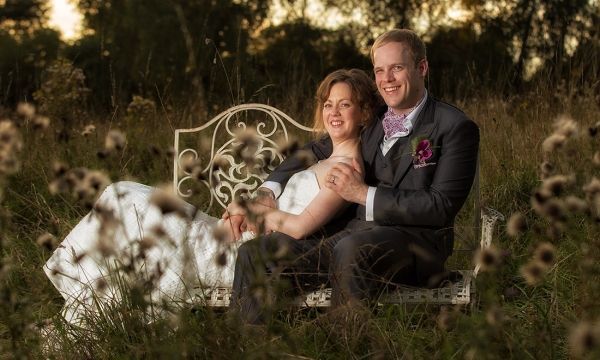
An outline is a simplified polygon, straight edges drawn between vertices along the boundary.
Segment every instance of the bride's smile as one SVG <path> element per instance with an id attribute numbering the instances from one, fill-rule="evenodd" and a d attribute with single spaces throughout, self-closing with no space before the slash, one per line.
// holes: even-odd
<path id="1" fill-rule="evenodd" d="M 362 112 L 359 106 L 356 106 L 352 100 L 352 90 L 349 84 L 342 82 L 338 82 L 332 86 L 328 98 L 323 106 L 323 118 L 326 131 L 335 143 L 338 143 L 351 138 L 357 138 L 359 125 L 361 118 Z"/>

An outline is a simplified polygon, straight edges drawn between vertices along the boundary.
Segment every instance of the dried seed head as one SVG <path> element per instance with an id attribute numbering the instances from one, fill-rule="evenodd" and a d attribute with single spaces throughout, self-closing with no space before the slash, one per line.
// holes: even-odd
<path id="1" fill-rule="evenodd" d="M 571 355 L 575 358 L 579 358 L 583 357 L 592 351 L 598 348 L 600 341 L 599 330 L 587 322 L 583 322 L 576 325 L 571 331 L 569 339 L 571 347 Z"/>
<path id="2" fill-rule="evenodd" d="M 546 217 L 551 221 L 558 222 L 564 222 L 566 219 L 563 202 L 553 198 L 546 201 L 541 207 L 541 211 L 539 214 Z"/>
<path id="3" fill-rule="evenodd" d="M 542 149 L 546 152 L 551 152 L 563 146 L 563 145 L 566 140 L 567 139 L 565 135 L 559 134 L 552 134 L 542 142 Z"/>
<path id="4" fill-rule="evenodd" d="M 456 320 L 452 314 L 446 311 L 442 311 L 438 316 L 436 320 L 439 329 L 447 331 L 450 330 L 456 325 Z"/>
<path id="5" fill-rule="evenodd" d="M 567 137 L 571 137 L 577 135 L 579 132 L 579 126 L 573 119 L 566 117 L 560 117 L 555 123 L 556 133 L 563 135 Z"/>
<path id="6" fill-rule="evenodd" d="M 554 241 L 558 241 L 563 231 L 563 224 L 560 222 L 553 222 L 547 229 L 547 230 L 546 234 L 548 238 Z"/>
<path id="7" fill-rule="evenodd" d="M 155 237 L 159 238 L 159 239 L 167 236 L 168 235 L 164 228 L 159 223 L 151 228 L 151 232 Z"/>
<path id="8" fill-rule="evenodd" d="M 588 183 L 583 186 L 583 190 L 586 192 L 588 200 L 592 200 L 596 193 L 600 192 L 600 181 L 597 177 L 593 177 Z"/>
<path id="9" fill-rule="evenodd" d="M 503 324 L 505 319 L 505 318 L 504 314 L 501 309 L 496 306 L 493 305 L 488 308 L 488 310 L 486 314 L 486 318 L 489 324 L 493 326 L 499 326 Z"/>
<path id="10" fill-rule="evenodd" d="M 313 165 L 317 162 L 314 155 L 310 152 L 305 150 L 298 150 L 295 156 L 297 157 L 301 164 L 307 168 Z"/>
<path id="11" fill-rule="evenodd" d="M 498 251 L 495 247 L 490 247 L 490 248 L 479 250 L 475 257 L 475 264 L 479 264 L 481 266 L 481 270 L 486 271 L 494 271 L 500 263 L 500 255 Z"/>
<path id="12" fill-rule="evenodd" d="M 589 212 L 589 205 L 586 201 L 575 196 L 569 196 L 565 198 L 565 204 L 568 210 L 572 212 L 590 213 Z"/>
<path id="13" fill-rule="evenodd" d="M 173 147 L 169 147 L 166 151 L 166 156 L 169 157 L 174 157 L 175 153 L 175 149 Z"/>
<path id="14" fill-rule="evenodd" d="M 162 214 L 175 213 L 184 219 L 189 217 L 181 200 L 174 196 L 168 193 L 160 191 L 161 192 L 156 192 L 151 196 L 150 202 L 156 206 L 161 210 Z"/>
<path id="15" fill-rule="evenodd" d="M 120 131 L 116 130 L 110 130 L 107 134 L 105 140 L 105 149 L 109 151 L 120 151 L 124 149 L 126 144 L 126 139 L 124 135 Z"/>
<path id="16" fill-rule="evenodd" d="M 555 170 L 555 166 L 552 162 L 546 161 L 545 162 L 541 164 L 540 168 L 542 177 L 542 179 L 545 179 L 549 177 Z"/>
<path id="17" fill-rule="evenodd" d="M 546 266 L 542 264 L 538 261 L 531 261 L 525 265 L 520 268 L 520 272 L 522 277 L 524 278 L 528 285 L 534 285 L 538 283 L 542 280 L 545 275 Z"/>
<path id="18" fill-rule="evenodd" d="M 555 248 L 552 244 L 548 243 L 543 243 L 538 246 L 535 252 L 535 258 L 541 263 L 546 266 L 551 266 L 555 261 L 557 256 Z"/>
<path id="19" fill-rule="evenodd" d="M 144 237 L 139 244 L 141 253 L 142 252 L 144 252 L 156 246 L 157 243 L 155 238 L 150 237 Z"/>
<path id="20" fill-rule="evenodd" d="M 17 114 L 22 117 L 25 118 L 32 118 L 35 114 L 36 111 L 35 106 L 31 105 L 33 104 L 27 103 L 22 102 L 17 105 Z"/>
<path id="21" fill-rule="evenodd" d="M 277 143 L 277 148 L 282 155 L 286 157 L 288 157 L 296 153 L 300 147 L 300 145 L 298 141 L 297 140 L 285 141 L 282 138 L 281 141 Z"/>
<path id="22" fill-rule="evenodd" d="M 227 258 L 227 254 L 224 252 L 222 252 L 218 254 L 215 260 L 217 265 L 221 267 L 222 267 L 226 266 L 228 262 Z"/>
<path id="23" fill-rule="evenodd" d="M 96 129 L 95 125 L 91 124 L 85 126 L 83 132 L 82 130 L 81 135 L 86 136 L 87 136 L 93 133 Z"/>
<path id="24" fill-rule="evenodd" d="M 594 164 L 599 165 L 600 165 L 600 151 L 596 151 L 593 156 L 592 160 Z"/>
<path id="25" fill-rule="evenodd" d="M 41 235 L 37 240 L 37 244 L 44 247 L 48 250 L 53 250 L 57 244 L 56 237 L 48 233 Z"/>
<path id="26" fill-rule="evenodd" d="M 196 158 L 192 156 L 188 156 L 186 157 L 181 159 L 180 163 L 180 167 L 184 173 L 188 174 L 192 174 L 195 168 L 198 167 L 198 162 Z"/>
<path id="27" fill-rule="evenodd" d="M 68 166 L 67 165 L 57 161 L 55 161 L 52 166 L 52 170 L 53 178 L 59 178 L 66 174 L 68 170 Z"/>
<path id="28" fill-rule="evenodd" d="M 99 171 L 95 170 L 93 171 L 87 171 L 84 178 L 80 182 L 76 184 L 74 191 L 79 198 L 83 200 L 91 200 L 95 202 L 95 198 L 101 194 L 104 190 L 111 182 L 109 178 L 104 174 Z"/>
<path id="29" fill-rule="evenodd" d="M 229 240 L 229 232 L 227 228 L 224 227 L 226 226 L 230 226 L 227 220 L 223 226 L 215 226 L 213 230 L 213 238 L 219 242 L 220 243 L 227 243 Z"/>
<path id="30" fill-rule="evenodd" d="M 527 229 L 527 222 L 525 216 L 520 212 L 515 212 L 510 218 L 507 224 L 507 231 L 508 235 L 513 236 L 517 236 L 526 231 Z"/>
<path id="31" fill-rule="evenodd" d="M 53 180 L 49 185 L 49 190 L 52 195 L 61 194 L 67 193 L 71 191 L 72 187 L 70 182 L 65 178 L 60 178 Z"/>
<path id="32" fill-rule="evenodd" d="M 600 122 L 596 122 L 595 124 L 590 126 L 588 129 L 588 134 L 593 137 L 594 136 L 600 131 Z"/>
<path id="33" fill-rule="evenodd" d="M 213 170 L 224 169 L 225 169 L 231 164 L 229 160 L 224 156 L 218 155 L 220 156 L 216 156 L 213 161 Z"/>
<path id="34" fill-rule="evenodd" d="M 575 183 L 575 179 L 573 175 L 569 176 L 561 175 L 555 175 L 550 177 L 543 181 L 542 187 L 542 191 L 549 192 L 555 196 L 559 196 L 565 189 L 571 186 Z"/>
<path id="35" fill-rule="evenodd" d="M 96 290 L 101 292 L 105 290 L 108 286 L 108 284 L 105 279 L 101 278 L 97 280 L 95 286 Z"/>
<path id="36" fill-rule="evenodd" d="M 48 127 L 50 123 L 50 119 L 46 116 L 36 115 L 33 120 L 33 124 L 34 130 L 42 129 L 42 130 L 47 128 Z"/>

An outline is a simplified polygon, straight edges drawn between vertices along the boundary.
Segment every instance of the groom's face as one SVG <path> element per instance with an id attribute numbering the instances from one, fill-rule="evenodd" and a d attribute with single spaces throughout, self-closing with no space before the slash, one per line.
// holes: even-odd
<path id="1" fill-rule="evenodd" d="M 398 42 L 390 42 L 375 50 L 373 58 L 376 84 L 379 91 L 387 105 L 393 109 L 394 113 L 398 114 L 402 114 L 407 112 L 417 104 L 423 95 L 424 89 L 424 78 L 427 71 L 428 65 L 426 60 L 422 60 L 416 65 L 410 52 L 406 46 Z"/>

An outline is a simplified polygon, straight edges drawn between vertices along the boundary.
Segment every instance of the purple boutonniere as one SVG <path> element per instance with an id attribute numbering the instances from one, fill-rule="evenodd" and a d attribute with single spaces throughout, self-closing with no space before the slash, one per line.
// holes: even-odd
<path id="1" fill-rule="evenodd" d="M 413 166 L 415 169 L 430 165 L 434 165 L 437 163 L 427 163 L 426 161 L 432 157 L 433 153 L 433 149 L 438 148 L 432 145 L 430 140 L 424 137 L 416 137 L 411 141 L 412 151 L 410 154 L 413 159 Z"/>

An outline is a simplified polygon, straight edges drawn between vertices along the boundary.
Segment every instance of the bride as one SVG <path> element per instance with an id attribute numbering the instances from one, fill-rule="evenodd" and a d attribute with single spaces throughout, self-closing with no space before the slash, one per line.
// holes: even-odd
<path id="1" fill-rule="evenodd" d="M 186 303 L 206 294 L 215 287 L 232 287 L 237 246 L 255 236 L 251 230 L 243 232 L 238 240 L 230 241 L 233 236 L 228 211 L 219 220 L 197 210 L 191 205 L 177 198 L 177 206 L 180 211 L 163 214 L 157 200 L 163 194 L 160 190 L 134 182 L 121 181 L 107 187 L 90 212 L 77 224 L 57 248 L 44 267 L 46 274 L 65 299 L 62 315 L 71 324 L 82 324 L 88 314 L 103 310 L 106 305 L 134 295 L 134 290 L 143 295 L 145 303 L 152 305 Z M 377 100 L 374 84 L 365 72 L 354 69 L 333 71 L 319 85 L 316 95 L 317 109 L 315 113 L 314 133 L 316 137 L 329 136 L 333 141 L 333 152 L 331 157 L 295 174 L 286 185 L 276 203 L 276 210 L 252 201 L 245 205 L 231 204 L 228 208 L 232 215 L 249 211 L 262 215 L 265 232 L 278 231 L 299 239 L 311 234 L 342 213 L 349 204 L 334 192 L 323 186 L 327 172 L 333 163 L 342 161 L 351 164 L 354 157 L 361 165 L 360 133 L 373 119 L 373 109 Z"/>

